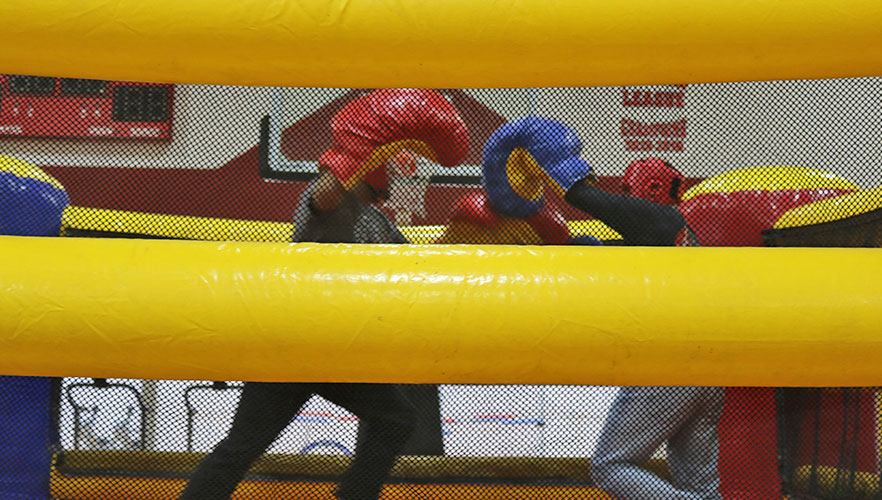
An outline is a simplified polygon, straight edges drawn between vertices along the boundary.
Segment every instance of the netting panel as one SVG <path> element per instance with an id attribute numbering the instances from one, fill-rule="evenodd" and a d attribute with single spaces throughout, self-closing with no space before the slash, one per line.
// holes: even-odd
<path id="1" fill-rule="evenodd" d="M 599 245 L 816 246 L 878 246 L 878 171 L 879 101 L 882 82 L 879 78 L 598 88 L 450 89 L 423 92 L 417 105 L 404 93 L 357 89 L 261 88 L 158 84 L 4 75 L 0 77 L 1 233 L 73 237 L 163 238 L 219 241 Z M 810 389 L 773 388 L 399 385 L 393 397 L 380 388 L 291 387 L 291 404 L 242 404 L 244 382 L 74 379 L 43 381 L 4 377 L 2 390 L 4 461 L 0 491 L 15 499 L 49 495 L 57 499 L 175 498 L 228 434 L 237 410 L 247 406 L 254 415 L 248 423 L 275 416 L 273 440 L 252 450 L 245 441 L 232 455 L 259 452 L 247 465 L 237 499 L 330 498 L 340 482 L 342 498 L 372 498 L 376 479 L 386 480 L 385 498 L 647 498 L 690 493 L 710 498 L 880 498 L 877 389 L 873 388 Z M 317 178 L 328 168 L 344 188 L 348 216 L 322 220 Z M 347 409 L 312 393 L 326 391 L 353 407 Z M 207 488 L 191 494 L 222 498 L 228 494 Z M 363 422 L 378 419 L 371 439 Z M 401 457 L 389 464 L 385 446 Z M 804 210 L 780 226 L 784 214 Z M 403 400 L 413 405 L 409 412 L 396 407 Z M 368 466 L 352 461 L 363 452 Z M 347 480 L 347 469 L 364 475 Z"/>

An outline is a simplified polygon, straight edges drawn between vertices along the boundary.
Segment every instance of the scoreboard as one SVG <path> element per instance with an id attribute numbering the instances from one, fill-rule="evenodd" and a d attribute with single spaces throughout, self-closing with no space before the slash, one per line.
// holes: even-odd
<path id="1" fill-rule="evenodd" d="M 27 137 L 142 140 L 171 140 L 173 117 L 174 85 L 116 81 L 0 74 L 0 137 Z"/>

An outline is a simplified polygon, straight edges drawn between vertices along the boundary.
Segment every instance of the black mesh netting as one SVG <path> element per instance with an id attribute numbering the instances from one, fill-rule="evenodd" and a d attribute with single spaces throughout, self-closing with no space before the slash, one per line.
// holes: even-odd
<path id="1" fill-rule="evenodd" d="M 217 241 L 575 245 L 879 246 L 880 78 L 598 88 L 392 90 L 261 88 L 160 84 L 0 75 L 0 233 L 47 236 L 196 239 Z M 875 388 L 782 388 L 272 384 L 238 382 L 0 377 L 0 498 L 91 500 L 227 499 L 254 499 L 486 498 L 757 499 L 804 498 L 833 499 L 881 498 L 878 394 Z"/>

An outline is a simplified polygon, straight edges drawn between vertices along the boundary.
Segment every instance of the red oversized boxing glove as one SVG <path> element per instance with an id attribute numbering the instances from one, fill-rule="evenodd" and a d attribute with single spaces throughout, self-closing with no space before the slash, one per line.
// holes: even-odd
<path id="1" fill-rule="evenodd" d="M 569 243 L 572 237 L 566 221 L 562 213 L 554 206 L 546 201 L 541 211 L 526 218 L 527 222 L 540 238 L 543 244 L 548 245 L 565 245 Z"/>
<path id="2" fill-rule="evenodd" d="M 464 122 L 450 102 L 438 92 L 430 89 L 379 89 L 364 95 L 350 102 L 334 116 L 331 122 L 333 145 L 319 160 L 321 166 L 329 168 L 346 189 L 350 189 L 360 180 L 365 180 L 377 191 L 384 191 L 387 183 L 387 175 L 382 165 L 402 149 L 407 149 L 446 167 L 456 166 L 465 159 L 468 149 L 468 133 Z"/>
<path id="3" fill-rule="evenodd" d="M 437 243 L 450 244 L 462 243 L 471 244 L 513 244 L 530 245 L 553 244 L 563 245 L 570 241 L 571 235 L 563 215 L 552 205 L 546 203 L 541 211 L 527 218 L 506 217 L 500 214 L 492 207 L 486 194 L 482 191 L 472 193 L 460 200 L 442 237 Z"/>
<path id="4" fill-rule="evenodd" d="M 467 222 L 483 228 L 490 228 L 497 225 L 502 221 L 503 217 L 492 208 L 486 195 L 481 191 L 471 193 L 460 200 L 459 204 L 451 217 L 451 222 L 460 221 Z"/>

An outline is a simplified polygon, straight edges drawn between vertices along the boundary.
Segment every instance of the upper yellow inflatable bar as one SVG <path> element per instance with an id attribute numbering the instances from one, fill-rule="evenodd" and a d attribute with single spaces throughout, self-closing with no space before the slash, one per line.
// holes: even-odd
<path id="1" fill-rule="evenodd" d="M 876 76 L 882 72 L 882 2 L 875 0 L 555 0 L 443 0 L 5 0 L 0 6 L 8 48 L 0 52 L 0 73 L 180 83 L 328 87 L 517 87 L 661 84 Z"/>

